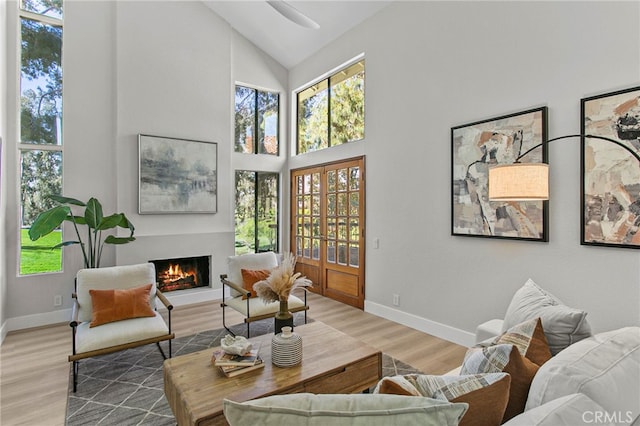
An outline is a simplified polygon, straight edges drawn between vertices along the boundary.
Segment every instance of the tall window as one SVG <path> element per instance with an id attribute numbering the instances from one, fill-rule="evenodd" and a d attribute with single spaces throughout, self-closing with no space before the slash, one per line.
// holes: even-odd
<path id="1" fill-rule="evenodd" d="M 53 250 L 48 249 L 61 242 L 61 231 L 55 232 L 35 242 L 31 242 L 27 234 L 28 229 L 39 212 L 53 207 L 47 196 L 62 193 L 62 51 L 63 13 L 62 0 L 21 0 L 19 14 L 20 42 L 20 131 L 19 136 L 20 166 L 20 205 L 21 235 L 20 274 L 27 274 L 57 271 L 62 270 L 62 258 L 61 249 Z"/>
<path id="2" fill-rule="evenodd" d="M 279 246 L 278 241 L 278 231 L 279 179 L 279 174 L 270 172 L 236 171 L 235 227 L 235 254 L 251 253 L 269 251 L 277 251 Z"/>
<path id="3" fill-rule="evenodd" d="M 255 154 L 265 154 L 278 155 L 279 149 L 279 94 L 237 85 L 235 96 L 235 152 Z"/>
<path id="4" fill-rule="evenodd" d="M 319 150 L 364 138 L 364 86 L 365 70 L 364 59 L 297 93 L 297 154 Z"/>

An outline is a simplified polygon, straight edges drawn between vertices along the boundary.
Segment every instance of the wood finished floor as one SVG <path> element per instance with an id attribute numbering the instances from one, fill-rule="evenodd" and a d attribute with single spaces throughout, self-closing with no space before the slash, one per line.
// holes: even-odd
<path id="1" fill-rule="evenodd" d="M 69 369 L 67 357 L 71 349 L 71 332 L 68 323 L 10 333 L 0 348 L 0 424 L 4 426 L 23 425 L 45 426 L 54 425 L 64 425 Z M 309 317 L 323 322 L 429 374 L 442 374 L 461 364 L 466 348 L 446 341 L 315 294 L 310 294 L 309 299 L 310 308 Z M 190 335 L 197 332 L 221 327 L 221 309 L 218 301 L 177 307 L 172 312 L 172 327 L 177 337 Z M 228 316 L 228 324 L 241 323 L 243 318 L 236 313 Z"/>

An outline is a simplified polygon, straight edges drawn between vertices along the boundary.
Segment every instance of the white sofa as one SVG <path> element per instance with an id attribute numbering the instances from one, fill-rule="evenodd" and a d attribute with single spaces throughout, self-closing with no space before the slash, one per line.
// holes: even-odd
<path id="1" fill-rule="evenodd" d="M 525 411 L 504 424 L 510 426 L 604 425 L 640 425 L 640 327 L 632 326 L 597 334 L 568 346 L 542 365 L 534 377 L 528 395 Z M 480 338 L 488 336 L 481 334 Z"/>
<path id="2" fill-rule="evenodd" d="M 485 375 L 457 375 L 455 371 L 444 376 L 410 375 L 383 379 L 371 395 L 320 395 L 304 394 L 275 396 L 242 403 L 225 402 L 225 414 L 231 425 L 264 424 L 271 419 L 281 424 L 355 425 L 398 424 L 482 426 L 503 424 L 510 426 L 640 425 L 640 327 L 632 326 L 593 335 L 586 319 L 586 312 L 568 307 L 530 280 L 515 294 L 503 320 L 492 320 L 478 327 L 477 341 L 486 346 L 498 346 L 494 340 L 508 329 L 520 332 L 519 325 L 533 321 L 541 325 L 545 333 L 537 341 L 543 341 L 546 353 L 544 361 L 534 367 L 536 371 L 529 376 L 517 414 L 507 420 L 505 409 L 510 402 L 516 378 L 505 372 L 488 371 Z M 509 379 L 511 387 L 503 385 Z"/>

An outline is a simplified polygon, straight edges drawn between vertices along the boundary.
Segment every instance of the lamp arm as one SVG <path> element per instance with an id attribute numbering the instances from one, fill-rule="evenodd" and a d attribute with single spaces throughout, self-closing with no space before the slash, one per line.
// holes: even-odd
<path id="1" fill-rule="evenodd" d="M 615 144 L 623 148 L 629 152 L 636 159 L 640 162 L 640 155 L 627 146 L 616 140 L 609 138 L 601 136 L 591 135 L 585 135 L 577 134 L 575 135 L 567 135 L 554 138 L 548 140 L 536 145 L 517 157 L 514 163 L 519 163 L 521 158 L 522 158 L 532 151 L 536 149 L 553 141 L 569 138 L 578 137 L 590 138 L 604 140 Z"/>

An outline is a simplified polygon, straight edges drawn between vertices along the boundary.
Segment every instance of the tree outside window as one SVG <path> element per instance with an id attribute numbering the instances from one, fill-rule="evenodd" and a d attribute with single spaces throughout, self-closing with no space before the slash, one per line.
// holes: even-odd
<path id="1" fill-rule="evenodd" d="M 236 171 L 235 222 L 235 250 L 236 254 L 252 253 L 268 251 L 277 251 L 279 247 L 278 231 L 279 181 L 279 174 L 271 172 L 241 171 Z"/>
<path id="2" fill-rule="evenodd" d="M 20 157 L 20 208 L 21 232 L 20 273 L 25 274 L 60 271 L 62 267 L 62 256 L 61 249 L 52 250 L 48 247 L 54 246 L 62 241 L 61 231 L 52 233 L 49 237 L 32 243 L 27 236 L 27 231 L 38 213 L 53 206 L 48 196 L 61 194 L 62 188 L 62 24 L 62 0 L 22 0 L 19 14 L 21 39 L 20 44 L 20 139 L 19 143 Z"/>
<path id="3" fill-rule="evenodd" d="M 279 155 L 279 94 L 238 85 L 236 85 L 235 100 L 235 152 L 254 154 L 262 154 Z"/>
<path id="4" fill-rule="evenodd" d="M 297 96 L 297 121 L 298 125 L 297 138 L 297 153 L 301 154 L 319 150 L 364 138 L 364 82 L 365 72 L 364 59 L 299 92 Z"/>

